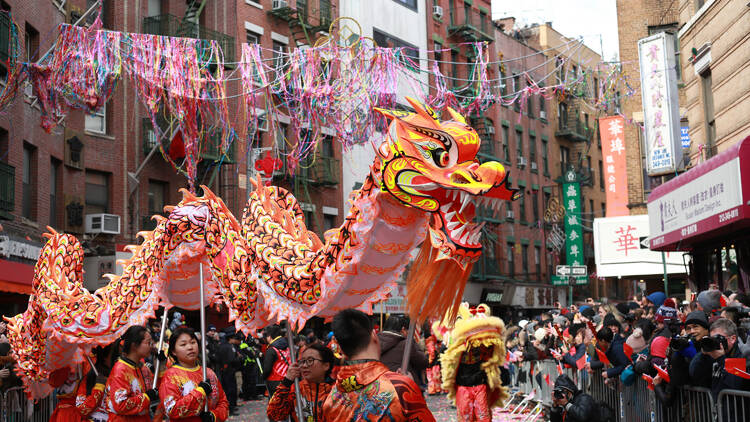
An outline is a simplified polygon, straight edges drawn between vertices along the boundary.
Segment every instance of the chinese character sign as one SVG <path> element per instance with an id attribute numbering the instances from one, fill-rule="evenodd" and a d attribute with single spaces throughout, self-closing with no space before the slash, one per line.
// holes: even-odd
<path id="1" fill-rule="evenodd" d="M 602 154 L 604 162 L 602 169 L 603 174 L 599 176 L 604 179 L 606 195 L 606 217 L 629 215 L 628 206 L 627 163 L 624 135 L 624 126 L 625 122 L 623 116 L 613 116 L 599 119 L 599 128 L 602 141 Z"/>
<path id="2" fill-rule="evenodd" d="M 638 41 L 643 110 L 644 114 L 644 135 L 646 151 L 647 173 L 651 175 L 659 175 L 673 172 L 679 169 L 682 164 L 682 150 L 680 132 L 680 123 L 676 74 L 676 67 L 673 35 L 663 32 Z"/>
<path id="3" fill-rule="evenodd" d="M 580 184 L 577 182 L 563 184 L 563 203 L 565 207 L 565 218 L 564 218 L 566 242 L 566 261 L 567 265 L 584 265 L 582 228 L 581 223 L 580 196 Z"/>

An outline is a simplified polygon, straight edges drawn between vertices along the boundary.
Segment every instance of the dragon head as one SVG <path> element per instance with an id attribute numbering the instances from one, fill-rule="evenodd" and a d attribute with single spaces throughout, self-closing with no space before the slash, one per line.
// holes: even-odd
<path id="1" fill-rule="evenodd" d="M 477 205 L 497 210 L 504 200 L 515 200 L 520 194 L 507 186 L 507 172 L 501 163 L 493 161 L 480 164 L 475 158 L 480 146 L 480 139 L 477 133 L 457 111 L 447 107 L 450 120 L 440 121 L 431 108 L 411 98 L 406 97 L 416 113 L 394 110 L 375 109 L 390 120 L 387 136 L 377 151 L 381 161 L 378 171 L 382 188 L 406 205 L 420 209 L 434 214 L 430 226 L 430 240 L 439 253 L 438 259 L 453 259 L 463 268 L 478 259 L 481 253 L 481 225 L 473 223 Z"/>

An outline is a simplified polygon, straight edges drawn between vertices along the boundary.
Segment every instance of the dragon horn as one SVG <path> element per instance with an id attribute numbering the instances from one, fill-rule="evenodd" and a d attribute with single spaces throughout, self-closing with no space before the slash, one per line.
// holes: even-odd
<path id="1" fill-rule="evenodd" d="M 414 108 L 418 115 L 424 119 L 427 123 L 426 127 L 437 129 L 441 128 L 440 124 L 436 115 L 432 108 L 427 105 L 420 102 L 412 97 L 406 96 L 407 102 Z"/>
<path id="2" fill-rule="evenodd" d="M 459 113 L 452 108 L 450 106 L 446 108 L 452 119 L 458 122 L 463 124 L 467 124 L 467 123 L 464 117 Z"/>

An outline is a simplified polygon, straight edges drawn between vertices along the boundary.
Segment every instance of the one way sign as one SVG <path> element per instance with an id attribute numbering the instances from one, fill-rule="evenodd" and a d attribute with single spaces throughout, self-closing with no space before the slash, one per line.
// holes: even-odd
<path id="1" fill-rule="evenodd" d="M 650 249 L 650 245 L 649 238 L 648 236 L 643 236 L 639 237 L 639 248 L 648 250 Z"/>

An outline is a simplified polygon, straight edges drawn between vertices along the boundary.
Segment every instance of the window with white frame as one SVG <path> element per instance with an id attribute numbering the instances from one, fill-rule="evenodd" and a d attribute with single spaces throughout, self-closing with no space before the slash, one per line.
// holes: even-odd
<path id="1" fill-rule="evenodd" d="M 90 132 L 99 133 L 103 134 L 106 133 L 106 103 L 100 109 L 90 114 L 87 114 L 85 118 L 85 130 Z"/>

